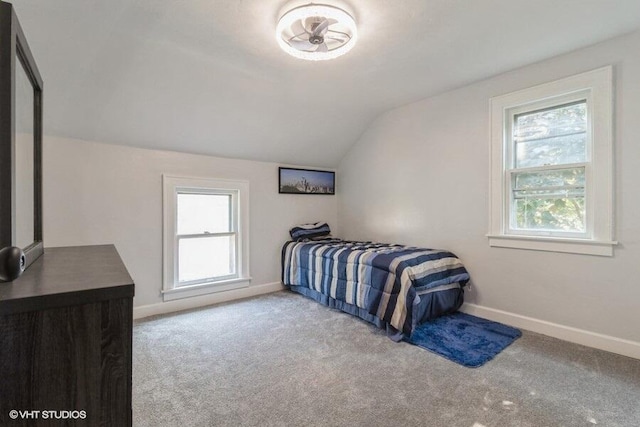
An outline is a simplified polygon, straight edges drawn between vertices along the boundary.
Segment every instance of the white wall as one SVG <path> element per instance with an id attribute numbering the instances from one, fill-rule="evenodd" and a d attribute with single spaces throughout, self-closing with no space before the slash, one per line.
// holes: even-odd
<path id="1" fill-rule="evenodd" d="M 335 196 L 278 195 L 278 164 L 262 162 L 239 160 L 118 146 L 46 136 L 44 142 L 43 165 L 43 182 L 44 242 L 46 247 L 114 243 L 136 284 L 135 307 L 161 303 L 162 271 L 162 174 L 249 180 L 250 186 L 250 271 L 252 279 L 251 287 L 280 281 L 280 250 L 292 225 L 313 221 L 327 221 L 332 227 L 336 222 L 337 202 Z"/>
<path id="2" fill-rule="evenodd" d="M 640 343 L 640 54 L 640 33 L 635 33 L 520 69 L 390 111 L 377 119 L 342 161 L 338 171 L 340 189 L 338 211 L 340 232 L 344 237 L 387 241 L 450 249 L 461 257 L 470 272 L 474 286 L 466 296 L 467 300 L 480 306 L 578 329 Z M 615 237 L 620 243 L 613 258 L 497 248 L 490 248 L 487 241 L 489 198 L 489 101 L 491 97 L 604 66 L 614 64 L 615 98 Z"/>

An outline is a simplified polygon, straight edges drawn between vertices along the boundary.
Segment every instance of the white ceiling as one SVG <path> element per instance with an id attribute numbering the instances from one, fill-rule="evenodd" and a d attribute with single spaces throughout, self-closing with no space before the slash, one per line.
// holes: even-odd
<path id="1" fill-rule="evenodd" d="M 640 28 L 640 0 L 374 0 L 324 1 L 350 10 L 359 25 L 359 40 L 352 52 L 332 61 L 306 62 L 289 56 L 278 48 L 274 33 L 277 20 L 289 5 L 302 5 L 308 1 L 252 0 L 55 0 L 17 0 L 13 2 L 45 82 L 45 134 L 109 143 L 313 166 L 334 167 L 377 115 L 391 108 Z"/>

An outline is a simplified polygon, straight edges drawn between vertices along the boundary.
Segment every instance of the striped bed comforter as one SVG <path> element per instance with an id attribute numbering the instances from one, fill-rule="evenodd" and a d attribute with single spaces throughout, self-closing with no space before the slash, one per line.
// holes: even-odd
<path id="1" fill-rule="evenodd" d="M 354 305 L 377 317 L 409 337 L 413 329 L 412 309 L 418 295 L 436 287 L 456 283 L 463 286 L 469 281 L 469 275 L 459 259 L 453 254 L 447 251 L 378 243 L 346 241 L 334 239 L 325 241 L 287 242 L 282 249 L 282 280 L 285 285 L 306 287 L 337 300 Z"/>

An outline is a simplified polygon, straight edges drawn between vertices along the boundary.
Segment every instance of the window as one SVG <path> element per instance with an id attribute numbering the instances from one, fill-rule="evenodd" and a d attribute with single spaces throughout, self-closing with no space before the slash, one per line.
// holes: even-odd
<path id="1" fill-rule="evenodd" d="M 585 201 L 586 186 L 585 175 L 589 165 L 587 161 L 587 140 L 591 138 L 587 128 L 587 103 L 584 98 L 565 104 L 559 105 L 556 99 L 551 105 L 534 111 L 528 106 L 520 113 L 523 108 L 510 110 L 508 119 L 507 144 L 506 178 L 509 194 L 509 217 L 508 230 L 509 234 L 587 237 Z"/>
<path id="2" fill-rule="evenodd" d="M 176 177 L 163 175 L 164 195 L 164 283 L 163 290 L 164 300 L 169 300 L 242 287 L 248 283 L 248 182 L 226 180 Z"/>
<path id="3" fill-rule="evenodd" d="M 489 242 L 492 246 L 612 256 L 613 252 L 612 229 L 612 93 L 611 66 L 491 99 L 492 124 L 491 153 L 491 218 Z"/>

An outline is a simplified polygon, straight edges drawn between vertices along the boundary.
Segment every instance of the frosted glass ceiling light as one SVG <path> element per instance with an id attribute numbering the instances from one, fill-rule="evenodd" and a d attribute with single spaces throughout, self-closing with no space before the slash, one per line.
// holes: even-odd
<path id="1" fill-rule="evenodd" d="M 285 13 L 279 20 L 276 31 L 276 38 L 281 48 L 286 52 L 295 57 L 307 60 L 326 60 L 335 58 L 344 54 L 353 48 L 357 38 L 357 31 L 354 19 L 345 11 L 336 7 L 325 5 L 310 4 L 292 9 Z"/>

